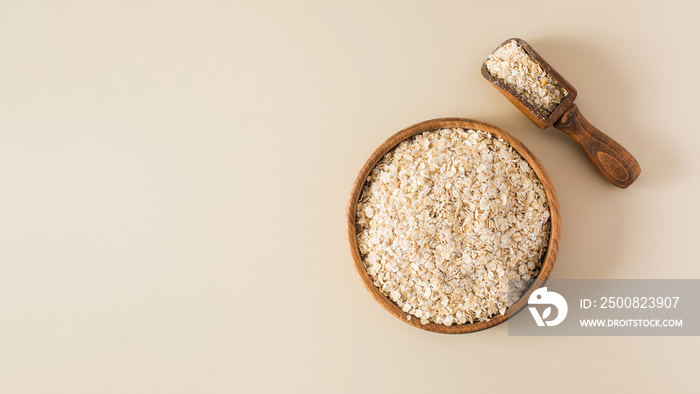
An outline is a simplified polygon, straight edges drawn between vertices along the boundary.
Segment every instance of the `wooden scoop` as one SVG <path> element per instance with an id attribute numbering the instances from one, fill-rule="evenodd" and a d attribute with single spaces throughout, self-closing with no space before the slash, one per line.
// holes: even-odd
<path id="1" fill-rule="evenodd" d="M 641 169 L 635 158 L 622 146 L 589 123 L 580 112 L 577 106 L 573 102 L 577 94 L 576 89 L 555 70 L 528 44 L 524 40 L 517 38 L 512 38 L 502 43 L 497 49 L 513 40 L 524 49 L 543 69 L 548 74 L 568 92 L 561 102 L 548 117 L 542 113 L 503 81 L 492 76 L 487 69 L 486 62 L 482 65 L 481 71 L 483 76 L 492 84 L 537 126 L 542 129 L 553 126 L 569 135 L 579 146 L 602 175 L 615 186 L 625 188 L 632 184 L 640 174 Z"/>

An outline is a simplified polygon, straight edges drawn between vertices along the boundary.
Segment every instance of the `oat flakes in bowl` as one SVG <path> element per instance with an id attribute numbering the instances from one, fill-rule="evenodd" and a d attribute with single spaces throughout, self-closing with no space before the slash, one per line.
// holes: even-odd
<path id="1" fill-rule="evenodd" d="M 539 162 L 519 141 L 494 126 L 467 119 L 437 119 L 412 126 L 396 134 L 379 147 L 365 164 L 356 179 L 347 212 L 348 237 L 355 266 L 365 286 L 377 301 L 393 314 L 409 324 L 427 330 L 446 333 L 472 332 L 499 324 L 524 307 L 527 297 L 548 277 L 556 257 L 560 227 L 558 203 L 550 180 Z"/>

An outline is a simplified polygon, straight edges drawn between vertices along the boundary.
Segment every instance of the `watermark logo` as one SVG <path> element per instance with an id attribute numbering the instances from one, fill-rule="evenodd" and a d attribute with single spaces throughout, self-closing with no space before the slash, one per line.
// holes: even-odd
<path id="1" fill-rule="evenodd" d="M 700 302 L 700 279 L 548 279 L 546 283 L 536 282 L 525 297 L 519 302 L 526 304 L 522 312 L 508 317 L 508 334 L 514 336 L 700 336 L 700 310 L 697 306 Z M 521 280 L 509 282 L 509 291 L 520 290 L 523 285 Z"/>
<path id="2" fill-rule="evenodd" d="M 568 306 L 566 300 L 558 293 L 551 291 L 547 291 L 547 287 L 542 287 L 533 292 L 528 301 L 528 305 L 551 305 L 543 311 L 541 316 L 536 308 L 532 306 L 528 308 L 538 326 L 555 326 L 561 323 L 566 317 L 568 310 Z M 552 313 L 552 306 L 554 306 L 557 310 L 556 318 L 552 320 L 547 320 Z"/>

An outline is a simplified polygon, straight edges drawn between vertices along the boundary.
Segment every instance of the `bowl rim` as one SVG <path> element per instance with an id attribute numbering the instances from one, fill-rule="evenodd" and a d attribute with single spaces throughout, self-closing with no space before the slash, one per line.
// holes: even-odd
<path id="1" fill-rule="evenodd" d="M 346 225 L 348 245 L 355 269 L 366 289 L 376 301 L 390 313 L 404 322 L 421 329 L 437 333 L 456 334 L 475 332 L 496 326 L 522 310 L 525 306 L 530 295 L 545 283 L 554 266 L 558 252 L 561 228 L 560 210 L 557 196 L 550 178 L 540 161 L 517 139 L 503 130 L 487 123 L 467 118 L 438 118 L 417 123 L 398 132 L 379 145 L 363 165 L 353 183 L 346 211 Z M 356 209 L 359 198 L 368 175 L 385 155 L 401 142 L 421 133 L 446 128 L 460 128 L 485 131 L 509 143 L 531 166 L 543 186 L 550 210 L 550 236 L 546 251 L 538 274 L 517 302 L 507 309 L 505 314 L 495 316 L 489 320 L 450 326 L 431 322 L 427 324 L 420 323 L 420 319 L 415 317 L 408 320 L 409 315 L 380 292 L 371 279 L 364 266 L 356 240 Z"/>

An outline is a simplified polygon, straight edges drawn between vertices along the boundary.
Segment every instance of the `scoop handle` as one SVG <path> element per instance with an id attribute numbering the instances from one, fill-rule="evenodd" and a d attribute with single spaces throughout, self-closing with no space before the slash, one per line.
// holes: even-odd
<path id="1" fill-rule="evenodd" d="M 641 169 L 636 159 L 621 145 L 589 123 L 580 112 L 576 104 L 572 104 L 553 125 L 553 126 L 569 135 L 584 152 L 591 162 L 606 179 L 614 185 L 620 188 L 626 188 L 636 180 L 640 173 Z"/>

